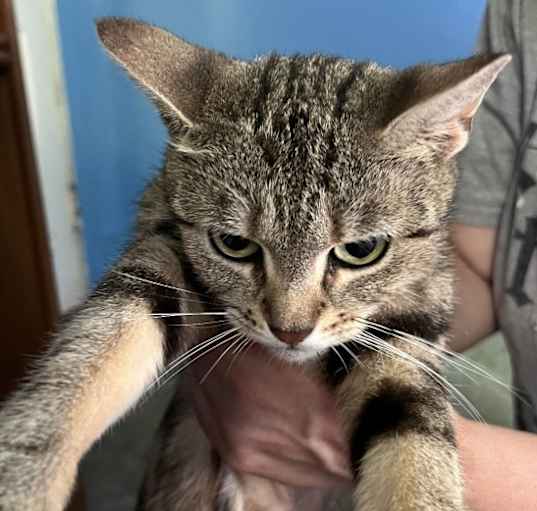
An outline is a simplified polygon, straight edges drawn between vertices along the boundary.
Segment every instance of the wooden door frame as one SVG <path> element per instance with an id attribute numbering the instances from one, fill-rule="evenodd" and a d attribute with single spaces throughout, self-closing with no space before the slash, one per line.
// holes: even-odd
<path id="1" fill-rule="evenodd" d="M 16 174 L 9 174 L 16 177 L 18 184 L 20 180 L 24 195 L 23 208 L 29 221 L 27 227 L 31 233 L 29 237 L 33 259 L 36 269 L 34 273 L 36 279 L 35 293 L 39 293 L 39 301 L 44 320 L 43 329 L 50 332 L 57 322 L 59 314 L 59 305 L 53 269 L 53 263 L 50 250 L 40 184 L 34 149 L 20 56 L 14 12 L 11 0 L 0 0 L 0 74 L 10 99 L 10 121 L 5 134 L 10 134 L 8 140 L 17 140 L 11 147 L 17 155 Z M 81 511 L 85 509 L 83 496 L 79 486 L 75 491 L 69 507 L 69 511 Z M 45 330 L 41 340 L 45 341 Z M 13 279 L 16 286 L 16 274 Z"/>
<path id="2" fill-rule="evenodd" d="M 0 63 L 0 72 L 8 73 L 16 114 L 15 125 L 16 135 L 20 143 L 20 156 L 22 163 L 22 178 L 28 198 L 29 215 L 32 220 L 34 250 L 41 280 L 42 301 L 45 313 L 49 321 L 49 329 L 52 329 L 58 318 L 59 308 L 55 283 L 52 271 L 52 259 L 48 243 L 46 226 L 43 213 L 43 204 L 41 196 L 27 107 L 24 84 L 17 41 L 16 27 L 11 4 L 11 0 L 2 0 L 3 5 L 0 6 L 0 50 L 3 57 Z"/>
<path id="3" fill-rule="evenodd" d="M 88 278 L 81 219 L 79 209 L 69 108 L 65 83 L 58 14 L 57 0 L 12 0 L 14 25 L 16 30 L 20 66 L 24 82 L 25 94 L 36 165 L 52 262 L 52 266 L 60 310 L 64 312 L 80 303 L 88 292 Z"/>

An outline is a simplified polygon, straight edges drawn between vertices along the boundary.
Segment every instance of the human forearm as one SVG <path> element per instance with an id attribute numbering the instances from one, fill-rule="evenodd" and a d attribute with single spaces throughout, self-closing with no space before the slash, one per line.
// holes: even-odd
<path id="1" fill-rule="evenodd" d="M 465 482 L 465 491 L 467 504 L 471 511 L 508 511 L 526 509 L 537 509 L 537 480 L 535 476 L 537 469 L 537 435 L 484 424 L 457 417 L 456 422 L 456 429 Z"/>
<path id="2" fill-rule="evenodd" d="M 461 257 L 456 255 L 456 299 L 455 314 L 452 326 L 450 348 L 458 352 L 464 351 L 472 346 L 477 342 L 495 331 L 496 325 L 491 287 L 490 283 L 486 281 L 473 271 Z"/>
<path id="3" fill-rule="evenodd" d="M 452 324 L 450 348 L 456 351 L 464 351 L 480 340 L 496 330 L 496 321 L 492 293 L 492 277 L 493 253 L 495 242 L 495 230 L 488 228 L 454 224 L 452 231 L 452 236 L 455 248 L 455 315 Z"/>

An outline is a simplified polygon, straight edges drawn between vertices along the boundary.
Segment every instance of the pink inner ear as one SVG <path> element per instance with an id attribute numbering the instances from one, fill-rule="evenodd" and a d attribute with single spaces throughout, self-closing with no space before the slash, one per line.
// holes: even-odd
<path id="1" fill-rule="evenodd" d="M 418 156 L 423 154 L 423 150 L 436 152 L 444 161 L 453 157 L 464 148 L 468 141 L 473 119 L 486 92 L 500 71 L 511 60 L 508 55 L 498 57 L 476 57 L 456 63 L 438 67 L 433 66 L 420 71 L 418 79 L 424 83 L 425 97 L 422 102 L 418 102 L 392 120 L 382 134 L 386 141 L 396 150 Z"/>
<path id="2" fill-rule="evenodd" d="M 453 157 L 465 147 L 468 141 L 472 121 L 472 117 L 467 117 L 463 118 L 457 118 L 449 122 L 447 131 L 447 135 L 444 149 L 442 152 L 445 159 L 447 160 Z"/>
<path id="3" fill-rule="evenodd" d="M 480 105 L 484 95 L 485 94 L 481 95 L 472 101 L 471 101 L 465 106 L 461 112 L 460 117 L 461 117 L 461 121 L 466 128 L 467 126 L 468 132 L 471 128 L 472 120 L 476 113 Z"/>
<path id="4" fill-rule="evenodd" d="M 448 123 L 448 140 L 446 146 L 445 158 L 449 159 L 453 157 L 465 147 L 468 141 L 474 117 L 481 102 L 481 97 L 470 102 L 464 107 L 459 116 Z"/>
<path id="5" fill-rule="evenodd" d="M 470 132 L 472 127 L 473 117 L 469 116 L 470 117 L 463 117 L 460 121 L 460 122 L 463 127 L 463 129 L 469 132 Z"/>

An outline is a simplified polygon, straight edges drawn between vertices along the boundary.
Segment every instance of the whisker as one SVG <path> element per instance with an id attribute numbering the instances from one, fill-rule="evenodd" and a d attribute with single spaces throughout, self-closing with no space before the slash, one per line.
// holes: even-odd
<path id="1" fill-rule="evenodd" d="M 387 354 L 398 358 L 409 363 L 415 367 L 420 368 L 457 400 L 458 404 L 477 421 L 484 422 L 484 420 L 480 413 L 473 403 L 458 389 L 436 371 L 411 355 L 401 350 L 372 334 L 365 334 L 363 333 L 359 335 L 359 342 L 366 344 L 372 344 L 381 349 Z"/>
<path id="2" fill-rule="evenodd" d="M 356 322 L 362 323 L 368 327 L 396 338 L 425 350 L 440 358 L 444 363 L 451 365 L 464 375 L 467 378 L 474 383 L 477 383 L 475 379 L 470 376 L 461 364 L 447 356 L 443 351 L 439 349 L 440 347 L 431 342 L 421 338 L 416 337 L 412 339 L 413 336 L 395 330 L 369 321 L 365 319 L 360 319 Z"/>
<path id="3" fill-rule="evenodd" d="M 357 318 L 356 321 L 361 322 L 367 326 L 387 334 L 414 345 L 422 347 L 425 345 L 445 362 L 454 368 L 472 382 L 477 383 L 468 373 L 485 378 L 496 384 L 528 406 L 530 406 L 529 402 L 514 388 L 510 385 L 503 382 L 478 364 L 469 360 L 462 355 L 430 341 L 420 337 L 412 335 L 400 330 L 390 328 L 363 318 Z"/>
<path id="4" fill-rule="evenodd" d="M 403 361 L 421 369 L 428 374 L 430 374 L 430 368 L 420 363 L 413 357 L 404 352 L 400 352 L 395 348 L 387 343 L 382 342 L 382 340 L 375 337 L 367 336 L 362 333 L 357 340 L 362 345 L 380 353 L 383 353 L 391 358 L 397 358 Z M 436 381 L 444 388 L 445 388 L 444 382 L 438 382 L 437 377 L 430 375 Z M 456 396 L 457 401 L 459 402 L 458 396 Z"/>
<path id="5" fill-rule="evenodd" d="M 357 321 L 362 322 L 368 326 L 403 340 L 413 341 L 416 343 L 425 344 L 435 351 L 442 352 L 450 362 L 452 362 L 447 355 L 455 358 L 465 365 L 468 365 L 481 375 L 491 379 L 491 380 L 495 381 L 495 377 L 477 364 L 471 362 L 461 355 L 457 353 L 436 344 L 423 338 L 409 334 L 406 332 L 386 327 L 385 326 L 366 319 L 358 319 Z"/>
<path id="6" fill-rule="evenodd" d="M 160 293 L 153 292 L 152 294 L 153 296 L 170 300 L 173 300 L 177 302 L 181 302 L 188 303 L 213 306 L 217 306 L 222 305 L 206 300 L 196 299 L 196 297 L 190 297 L 188 298 L 184 296 L 173 296 L 167 295 Z"/>
<path id="7" fill-rule="evenodd" d="M 215 326 L 222 325 L 230 322 L 226 319 L 223 320 L 218 320 L 202 322 L 192 323 L 188 323 L 170 324 L 167 326 L 174 327 L 190 327 L 207 326 L 207 327 L 211 326 Z"/>
<path id="8" fill-rule="evenodd" d="M 346 350 L 347 351 L 359 366 L 363 367 L 363 365 L 362 361 L 360 361 L 357 355 L 352 351 L 350 349 L 346 344 L 343 343 L 338 345 L 338 346 Z"/>
<path id="9" fill-rule="evenodd" d="M 167 379 L 163 384 L 164 385 L 173 379 L 189 367 L 198 360 L 205 356 L 209 353 L 231 341 L 233 339 L 224 338 L 212 346 L 198 354 L 197 356 L 192 359 L 188 361 L 182 366 L 178 365 L 174 367 L 174 371 L 170 373 Z"/>
<path id="10" fill-rule="evenodd" d="M 241 341 L 238 346 L 234 351 L 234 355 L 228 366 L 226 370 L 226 375 L 228 374 L 231 369 L 232 365 L 237 361 L 241 352 L 248 344 L 248 343 L 252 341 L 244 334 L 242 334 Z"/>
<path id="11" fill-rule="evenodd" d="M 160 287 L 170 289 L 179 292 L 201 296 L 205 298 L 208 297 L 204 294 L 195 292 L 185 289 L 161 283 L 145 278 L 144 278 L 131 274 L 117 270 L 112 270 L 112 272 L 132 280 L 135 280 Z"/>
<path id="12" fill-rule="evenodd" d="M 350 372 L 348 366 L 345 361 L 344 359 L 338 351 L 336 347 L 337 346 L 330 346 L 330 349 L 337 355 L 341 362 L 346 372 L 346 374 L 349 374 Z"/>
<path id="13" fill-rule="evenodd" d="M 235 339 L 219 356 L 202 378 L 199 382 L 201 386 L 206 380 L 218 364 L 233 347 L 237 344 L 241 342 L 241 335 L 237 334 L 238 338 L 237 337 L 233 338 Z"/>
<path id="14" fill-rule="evenodd" d="M 491 373 L 478 364 L 468 359 L 460 354 L 441 346 L 437 346 L 430 341 L 408 334 L 403 334 L 400 338 L 410 343 L 415 344 L 425 343 L 429 348 L 438 353 L 441 353 L 443 358 L 447 363 L 452 365 L 465 375 L 464 371 L 472 372 L 473 374 L 487 379 L 508 391 L 518 398 L 524 401 L 524 400 L 512 386 L 503 382 Z"/>
<path id="15" fill-rule="evenodd" d="M 244 333 L 241 336 L 242 341 L 240 345 L 241 346 L 239 346 L 233 350 L 233 352 L 234 354 L 239 353 L 245 343 L 249 340 Z"/>
<path id="16" fill-rule="evenodd" d="M 248 351 L 251 347 L 256 342 L 250 339 L 249 338 L 249 343 L 247 343 L 245 348 L 243 350 L 241 354 L 240 352 L 240 357 L 243 357 Z"/>
<path id="17" fill-rule="evenodd" d="M 176 312 L 168 313 L 151 313 L 150 316 L 157 318 L 177 317 L 198 316 L 226 316 L 229 314 L 226 312 L 217 311 L 218 312 L 180 312 L 174 313 Z"/>
<path id="18" fill-rule="evenodd" d="M 184 353 L 181 354 L 174 359 L 160 376 L 161 380 L 163 378 L 172 371 L 179 365 L 193 355 L 204 349 L 210 345 L 218 341 L 227 335 L 232 333 L 238 330 L 238 328 L 231 328 L 219 333 L 214 336 L 199 343 L 195 345 Z"/>
<path id="19" fill-rule="evenodd" d="M 156 297 L 171 300 L 178 302 L 182 302 L 196 304 L 216 306 L 221 305 L 216 303 L 205 300 L 194 299 L 196 297 L 188 298 L 182 296 L 176 297 L 178 296 L 173 296 L 155 292 L 151 294 Z"/>
<path id="20" fill-rule="evenodd" d="M 239 328 L 235 327 L 223 331 L 216 334 L 208 339 L 201 342 L 195 344 L 185 352 L 180 354 L 175 360 L 171 362 L 169 366 L 176 365 L 187 359 L 194 354 L 204 349 L 207 345 L 215 342 L 221 339 L 229 334 L 236 332 Z"/>

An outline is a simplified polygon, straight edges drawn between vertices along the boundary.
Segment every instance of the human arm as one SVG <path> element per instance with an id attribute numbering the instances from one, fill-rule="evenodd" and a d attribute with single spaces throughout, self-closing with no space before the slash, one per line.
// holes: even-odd
<path id="1" fill-rule="evenodd" d="M 537 465 L 537 435 L 476 422 L 457 416 L 455 424 L 465 483 L 465 496 L 467 504 L 472 511 L 537 509 L 537 483 L 534 476 Z M 453 226 L 453 239 L 456 251 L 456 285 L 457 303 L 453 331 L 452 350 L 461 351 L 470 347 L 497 328 L 493 305 L 492 290 L 492 270 L 494 255 L 495 229 L 457 224 Z"/>
<path id="2" fill-rule="evenodd" d="M 494 255 L 495 238 L 496 234 L 495 229 L 487 227 L 478 227 L 460 224 L 455 224 L 452 229 L 452 238 L 455 250 L 455 293 L 456 298 L 455 315 L 452 325 L 450 349 L 461 352 L 472 346 L 482 339 L 496 330 L 496 320 L 494 311 L 492 291 L 492 270 Z"/>
<path id="3" fill-rule="evenodd" d="M 465 482 L 465 500 L 471 511 L 519 511 L 523 509 L 537 509 L 537 481 L 535 477 L 537 466 L 537 435 L 481 423 L 458 417 L 456 421 L 457 438 Z"/>

